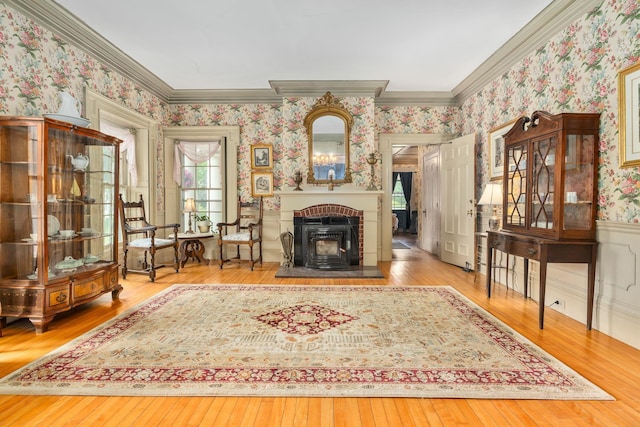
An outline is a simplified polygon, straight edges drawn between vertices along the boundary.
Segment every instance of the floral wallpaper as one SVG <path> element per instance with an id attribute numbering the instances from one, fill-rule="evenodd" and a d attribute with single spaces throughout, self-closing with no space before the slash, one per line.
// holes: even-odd
<path id="1" fill-rule="evenodd" d="M 58 91 L 67 91 L 77 99 L 82 99 L 85 86 L 129 108 L 155 120 L 161 121 L 164 116 L 164 106 L 159 99 L 114 71 L 107 68 L 82 51 L 70 45 L 24 16 L 11 10 L 0 3 L 0 72 L 0 115 L 39 116 L 43 114 L 57 112 L 59 106 Z M 162 183 L 164 153 L 161 139 L 155 143 L 158 159 L 159 183 Z M 159 208 L 164 209 L 164 189 L 160 187 L 155 190 Z"/>
<path id="2" fill-rule="evenodd" d="M 169 105 L 169 125 L 178 126 L 213 125 L 240 126 L 241 132 L 238 161 L 238 187 L 240 196 L 244 199 L 251 198 L 251 170 L 250 145 L 258 143 L 272 144 L 274 159 L 274 191 L 294 187 L 293 176 L 296 171 L 302 171 L 305 177 L 308 166 L 308 154 L 306 130 L 303 123 L 305 116 L 319 98 L 285 98 L 282 105 L 265 105 L 261 104 L 237 105 L 216 104 L 202 105 Z M 354 123 L 351 135 L 351 158 L 352 174 L 355 185 L 364 186 L 368 183 L 368 169 L 364 171 L 361 163 L 366 163 L 364 157 L 374 150 L 373 125 L 373 98 L 338 98 L 354 117 Z M 265 198 L 265 209 L 279 210 L 279 198 Z"/>
<path id="3" fill-rule="evenodd" d="M 507 122 L 521 114 L 530 114 L 536 110 L 543 110 L 555 114 L 563 112 L 601 112 L 600 142 L 598 220 L 640 224 L 640 168 L 620 169 L 618 157 L 618 113 L 617 72 L 640 60 L 640 3 L 636 0 L 605 0 L 602 5 L 563 30 L 548 42 L 464 102 L 461 109 L 461 127 L 463 133 L 479 132 L 478 156 L 480 160 L 477 180 L 481 183 L 488 181 L 487 138 L 488 130 Z"/>
<path id="4" fill-rule="evenodd" d="M 0 114 L 38 116 L 47 113 L 56 113 L 58 106 L 57 95 L 59 91 L 67 91 L 78 99 L 82 99 L 83 86 L 87 86 L 91 89 L 140 113 L 157 120 L 161 120 L 163 116 L 163 106 L 159 99 L 139 87 L 112 70 L 105 67 L 90 56 L 68 44 L 22 15 L 14 13 L 3 5 L 0 9 L 0 56 L 3 65 L 0 69 Z"/>
<path id="5" fill-rule="evenodd" d="M 381 133 L 436 133 L 455 134 L 459 133 L 458 125 L 459 121 L 459 108 L 450 106 L 434 107 L 415 106 L 403 107 L 395 107 L 381 106 L 376 109 L 376 117 L 375 121 L 376 129 L 376 134 Z"/>
<path id="6" fill-rule="evenodd" d="M 461 107 L 400 107 L 376 106 L 373 97 L 351 97 L 340 99 L 355 118 L 351 141 L 352 171 L 355 185 L 367 187 L 370 170 L 364 158 L 377 148 L 376 136 L 380 133 L 440 133 L 463 134 L 476 132 L 478 136 L 478 192 L 488 179 L 486 131 L 521 114 L 529 114 L 535 110 L 545 110 L 554 113 L 569 111 L 601 113 L 598 216 L 600 220 L 640 223 L 640 168 L 619 169 L 618 164 L 618 139 L 617 72 L 640 60 L 640 5 L 637 0 L 603 0 L 602 5 L 561 31 L 548 42 L 466 100 Z M 306 170 L 308 157 L 303 119 L 317 98 L 284 98 L 282 104 L 251 104 L 165 105 L 156 97 L 30 20 L 0 4 L 0 114 L 36 116 L 57 110 L 57 92 L 64 89 L 79 99 L 85 86 L 164 125 L 237 125 L 241 128 L 238 187 L 243 198 L 250 197 L 250 144 L 261 142 L 274 145 L 274 182 L 276 190 L 293 186 L 292 177 L 296 170 Z M 164 172 L 161 137 L 156 144 L 159 175 Z M 270 198 L 265 207 L 278 210 L 276 198 Z M 159 187 L 156 192 L 159 203 L 163 203 L 164 189 Z"/>
<path id="7" fill-rule="evenodd" d="M 285 129 L 283 115 L 283 106 L 278 104 L 207 104 L 203 105 L 172 105 L 167 107 L 167 115 L 166 126 L 239 126 L 241 130 L 238 152 L 238 171 L 237 184 L 239 191 L 239 196 L 244 200 L 251 199 L 251 167 L 250 148 L 252 144 L 260 143 L 273 145 L 274 173 L 274 186 L 276 190 L 282 188 L 282 159 L 285 154 L 282 150 Z M 274 209 L 274 198 L 266 198 L 264 204 L 265 209 Z"/>

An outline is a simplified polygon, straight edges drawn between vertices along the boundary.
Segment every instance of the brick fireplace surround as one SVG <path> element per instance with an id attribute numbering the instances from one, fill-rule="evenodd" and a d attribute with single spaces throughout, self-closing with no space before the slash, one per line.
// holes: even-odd
<path id="1" fill-rule="evenodd" d="M 276 192 L 281 201 L 280 214 L 280 234 L 287 231 L 294 232 L 293 217 L 298 216 L 356 216 L 360 217 L 359 230 L 359 253 L 361 266 L 377 266 L 379 247 L 379 228 L 378 219 L 379 201 L 382 191 L 367 191 L 355 187 L 341 186 L 330 192 L 326 187 L 309 187 L 299 191 L 287 190 Z"/>
<path id="2" fill-rule="evenodd" d="M 359 249 L 359 264 L 362 265 L 363 259 L 364 218 L 364 212 L 360 210 L 359 211 L 346 206 L 335 204 L 321 204 L 319 205 L 311 206 L 301 210 L 294 211 L 293 216 L 296 217 L 314 217 L 337 216 L 359 217 L 358 243 Z"/>

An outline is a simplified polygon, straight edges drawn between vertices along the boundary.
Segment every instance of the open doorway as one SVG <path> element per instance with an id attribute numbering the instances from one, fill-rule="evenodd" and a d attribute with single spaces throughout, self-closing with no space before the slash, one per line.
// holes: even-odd
<path id="1" fill-rule="evenodd" d="M 436 253 L 442 261 L 467 268 L 473 261 L 474 235 L 473 231 L 474 201 L 474 174 L 475 158 L 474 154 L 475 134 L 457 138 L 442 134 L 407 135 L 403 134 L 380 134 L 380 150 L 384 159 L 391 159 L 394 147 L 398 145 L 434 146 L 429 150 L 436 150 L 439 161 L 438 167 L 439 197 L 434 201 L 439 220 L 432 219 L 439 225 L 439 232 L 433 236 L 436 240 Z M 392 246 L 393 218 L 392 204 L 394 167 L 393 162 L 382 161 L 382 171 L 383 195 L 381 229 L 381 260 L 390 262 L 393 258 Z M 424 229 L 418 222 L 418 245 L 421 249 Z M 419 203 L 418 209 L 422 209 L 424 201 Z"/>
<path id="2" fill-rule="evenodd" d="M 394 185 L 393 176 L 394 166 L 392 161 L 384 161 L 384 159 L 392 159 L 395 151 L 399 152 L 402 147 L 416 147 L 433 145 L 437 145 L 451 140 L 453 136 L 446 134 L 380 134 L 379 143 L 379 149 L 383 157 L 381 177 L 383 194 L 381 221 L 381 228 L 380 232 L 381 240 L 381 255 L 380 259 L 383 261 L 391 261 L 393 258 L 393 220 L 392 198 Z M 419 167 L 415 171 L 413 182 L 420 182 L 422 174 Z M 417 248 L 420 237 L 420 233 L 419 220 L 416 221 L 417 226 L 415 238 Z M 418 184 L 413 186 L 412 192 L 414 196 L 422 185 Z M 418 205 L 410 208 L 409 217 L 412 211 L 420 211 L 420 206 L 418 201 Z M 409 234 L 411 234 L 411 224 L 409 221 Z"/>
<path id="3" fill-rule="evenodd" d="M 392 187 L 392 210 L 393 232 L 392 242 L 393 258 L 398 259 L 401 255 L 399 251 L 417 248 L 418 210 L 421 195 L 415 193 L 419 186 L 419 171 L 418 146 L 394 145 L 392 149 L 393 156 Z"/>

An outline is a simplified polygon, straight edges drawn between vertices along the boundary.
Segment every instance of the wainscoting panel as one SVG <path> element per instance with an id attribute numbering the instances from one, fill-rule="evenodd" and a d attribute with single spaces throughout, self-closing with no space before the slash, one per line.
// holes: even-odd
<path id="1" fill-rule="evenodd" d="M 640 336 L 637 332 L 640 328 L 640 230 L 639 224 L 626 224 L 611 222 L 597 222 L 597 238 L 599 245 L 596 273 L 596 289 L 594 303 L 593 328 L 632 346 L 640 349 Z M 580 264 L 548 264 L 546 295 L 547 310 L 553 309 L 586 324 L 587 274 L 587 266 Z M 519 293 L 523 293 L 523 258 L 516 258 L 514 272 L 509 274 L 509 285 Z M 531 261 L 529 271 L 530 296 L 539 303 L 539 263 Z M 505 275 L 503 269 L 497 277 L 500 283 L 505 283 Z M 509 265 L 514 266 L 512 258 Z M 560 304 L 553 303 L 560 300 Z"/>

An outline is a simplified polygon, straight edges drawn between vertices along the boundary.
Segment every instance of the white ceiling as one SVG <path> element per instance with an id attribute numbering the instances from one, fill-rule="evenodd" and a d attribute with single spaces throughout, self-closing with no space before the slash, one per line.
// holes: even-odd
<path id="1" fill-rule="evenodd" d="M 83 0 L 55 0 L 62 6 L 174 89 L 269 89 L 269 80 L 388 80 L 388 91 L 450 91 L 547 6 L 552 0 L 370 0 L 112 0 L 99 2 Z"/>

